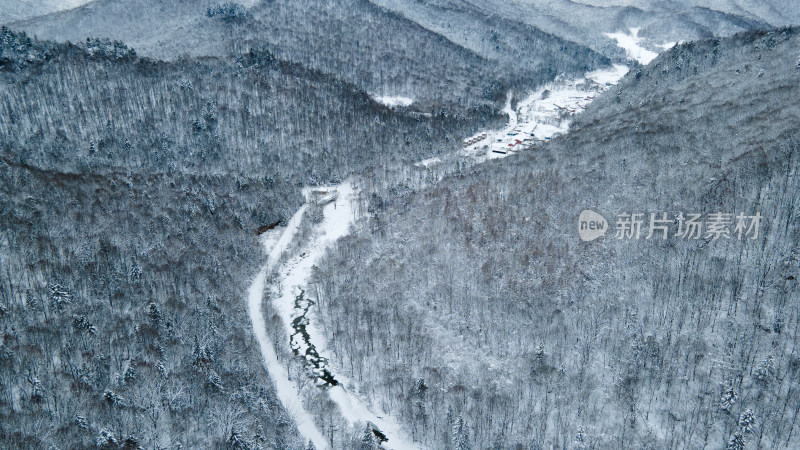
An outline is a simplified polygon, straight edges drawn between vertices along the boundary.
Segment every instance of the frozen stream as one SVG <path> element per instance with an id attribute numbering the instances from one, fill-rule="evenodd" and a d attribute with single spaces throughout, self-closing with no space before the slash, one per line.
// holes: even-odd
<path id="1" fill-rule="evenodd" d="M 405 436 L 397 420 L 369 405 L 355 393 L 354 382 L 341 374 L 337 374 L 328 363 L 329 354 L 325 337 L 314 320 L 313 299 L 308 298 L 306 286 L 313 267 L 335 241 L 347 234 L 356 217 L 354 206 L 356 192 L 350 181 L 329 187 L 329 191 L 338 193 L 335 200 L 324 205 L 322 222 L 315 225 L 310 239 L 297 247 L 285 262 L 277 268 L 278 263 L 295 239 L 312 196 L 310 189 L 305 191 L 307 202 L 292 218 L 284 229 L 275 229 L 263 239 L 269 255 L 267 263 L 251 286 L 249 299 L 250 313 L 256 335 L 269 372 L 274 381 L 281 400 L 295 419 L 304 438 L 311 440 L 318 449 L 330 447 L 303 405 L 297 385 L 286 377 L 286 370 L 277 359 L 271 340 L 267 334 L 261 306 L 266 275 L 274 270 L 278 270 L 278 281 L 271 286 L 271 296 L 273 305 L 282 320 L 287 336 L 291 336 L 291 347 L 295 353 L 304 356 L 307 366 L 316 379 L 318 385 L 324 386 L 331 400 L 337 404 L 343 417 L 352 425 L 372 422 L 388 439 L 382 446 L 389 449 L 416 449 L 422 447 Z M 299 332 L 298 324 L 302 324 L 303 332 Z"/>

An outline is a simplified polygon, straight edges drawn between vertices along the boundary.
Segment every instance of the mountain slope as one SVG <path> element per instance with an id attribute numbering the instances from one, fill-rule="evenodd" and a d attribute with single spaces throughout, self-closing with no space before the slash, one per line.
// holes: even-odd
<path id="1" fill-rule="evenodd" d="M 258 352 L 243 299 L 262 256 L 255 231 L 290 217 L 301 203 L 300 186 L 344 178 L 354 172 L 424 157 L 452 148 L 476 118 L 445 116 L 422 117 L 383 108 L 354 86 L 255 50 L 230 61 L 212 58 L 168 63 L 141 58 L 122 44 L 93 39 L 83 46 L 38 41 L 4 28 L 0 31 L 0 315 L 0 440 L 7 446 L 27 448 L 112 446 L 173 447 L 260 446 L 298 449 L 305 444 L 275 394 Z"/>
<path id="2" fill-rule="evenodd" d="M 483 166 L 414 195 L 375 192 L 370 227 L 341 244 L 316 273 L 323 319 L 338 356 L 356 361 L 354 376 L 372 384 L 375 392 L 394 392 L 397 396 L 376 398 L 430 446 L 444 447 L 457 437 L 477 447 L 570 447 L 607 448 L 722 447 L 736 438 L 765 447 L 794 448 L 800 439 L 794 426 L 800 409 L 798 335 L 800 324 L 798 273 L 798 150 L 800 70 L 796 69 L 797 30 L 771 31 L 678 45 L 595 100 L 574 123 L 568 135 L 521 155 Z M 763 216 L 758 237 L 710 239 L 704 231 L 699 240 L 677 237 L 677 213 L 701 213 L 705 221 L 715 212 Z M 605 216 L 611 229 L 598 241 L 582 242 L 577 235 L 579 213 L 588 208 Z M 641 239 L 617 239 L 615 227 L 623 213 L 643 213 Z M 669 239 L 647 239 L 649 213 L 668 215 Z M 458 436 L 443 432 L 460 423 Z"/>

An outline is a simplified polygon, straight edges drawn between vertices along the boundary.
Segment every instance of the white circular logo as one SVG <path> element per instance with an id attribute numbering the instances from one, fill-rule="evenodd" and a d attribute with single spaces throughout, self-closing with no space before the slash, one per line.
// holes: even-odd
<path id="1" fill-rule="evenodd" d="M 598 213 L 591 210 L 583 210 L 580 214 L 579 219 L 578 230 L 581 240 L 588 242 L 588 241 L 592 241 L 606 234 L 608 228 L 608 224 L 604 217 Z"/>

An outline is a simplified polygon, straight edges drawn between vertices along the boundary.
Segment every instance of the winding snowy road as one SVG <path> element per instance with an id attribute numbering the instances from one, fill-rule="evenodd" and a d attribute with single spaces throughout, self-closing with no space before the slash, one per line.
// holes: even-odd
<path id="1" fill-rule="evenodd" d="M 251 286 L 249 294 L 249 309 L 255 333 L 267 367 L 277 389 L 279 398 L 290 412 L 304 438 L 311 440 L 318 449 L 329 447 L 310 414 L 304 408 L 298 388 L 286 375 L 286 369 L 278 360 L 271 340 L 267 334 L 265 322 L 261 309 L 266 276 L 277 268 L 279 276 L 278 281 L 271 286 L 271 298 L 289 336 L 293 333 L 292 322 L 301 312 L 296 307 L 296 299 L 306 288 L 313 267 L 335 241 L 349 233 L 350 226 L 355 222 L 356 216 L 355 206 L 356 192 L 350 181 L 327 188 L 338 193 L 336 200 L 324 206 L 322 222 L 314 226 L 312 238 L 303 245 L 298 246 L 294 255 L 278 268 L 278 263 L 296 237 L 312 195 L 310 190 L 305 191 L 307 202 L 292 218 L 284 229 L 276 229 L 263 240 L 269 254 L 268 261 Z M 337 385 L 326 388 L 329 398 L 338 405 L 341 415 L 352 425 L 372 422 L 388 439 L 382 446 L 389 449 L 417 449 L 422 447 L 406 437 L 397 420 L 367 405 L 365 401 L 356 395 L 353 381 L 327 367 L 337 381 Z M 308 345 L 312 345 L 321 357 L 330 358 L 325 337 L 314 320 L 313 308 L 305 318 L 309 319 L 305 328 L 309 336 L 309 343 L 302 343 L 297 352 L 305 355 Z"/>
<path id="2" fill-rule="evenodd" d="M 282 253 L 293 239 L 308 205 L 303 205 L 295 214 L 289 222 L 285 230 L 274 230 L 264 236 L 263 245 L 268 251 L 269 256 L 266 264 L 260 271 L 251 285 L 248 292 L 248 308 L 255 335 L 258 342 L 265 365 L 275 385 L 277 396 L 297 425 L 300 432 L 305 439 L 312 442 L 316 448 L 321 449 L 327 448 L 327 443 L 323 435 L 316 426 L 312 417 L 305 409 L 296 384 L 290 380 L 284 367 L 277 357 L 277 353 L 267 332 L 262 306 L 267 275 L 273 270 L 280 259 Z"/>

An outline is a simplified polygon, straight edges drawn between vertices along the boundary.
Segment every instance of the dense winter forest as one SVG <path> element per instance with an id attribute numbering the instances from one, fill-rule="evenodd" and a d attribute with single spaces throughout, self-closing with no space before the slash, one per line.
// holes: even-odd
<path id="1" fill-rule="evenodd" d="M 490 101 L 502 101 L 505 91 L 511 87 L 524 88 L 551 79 L 559 73 L 576 73 L 608 63 L 608 59 L 587 48 L 545 33 L 528 25 L 499 18 L 482 25 L 481 48 L 459 45 L 447 36 L 435 33 L 404 17 L 365 0 L 279 0 L 259 2 L 244 13 L 213 15 L 217 3 L 201 1 L 188 5 L 184 1 L 170 0 L 158 4 L 156 14 L 139 17 L 136 4 L 148 9 L 152 0 L 125 2 L 101 0 L 62 15 L 42 17 L 18 26 L 32 33 L 54 39 L 80 41 L 88 33 L 123 41 L 137 49 L 142 55 L 163 59 L 174 59 L 179 57 L 222 56 L 243 53 L 252 47 L 266 50 L 280 58 L 331 74 L 376 95 L 403 95 L 417 100 L 425 107 L 456 103 L 462 106 L 482 105 Z M 156 27 L 165 28 L 156 40 L 146 31 Z"/>
<path id="2" fill-rule="evenodd" d="M 291 427 L 257 417 L 277 417 L 268 388 L 256 354 L 242 328 L 247 321 L 238 293 L 252 275 L 258 251 L 253 232 L 259 227 L 288 217 L 301 201 L 297 185 L 327 181 L 394 159 L 416 159 L 452 146 L 468 118 L 442 115 L 421 121 L 411 115 L 389 111 L 349 85 L 254 50 L 229 61 L 162 63 L 140 58 L 122 44 L 93 39 L 80 46 L 41 42 L 3 28 L 2 157 L 4 340 L 4 401 L 15 414 L 3 423 L 20 438 L 36 440 L 53 433 L 63 433 L 61 442 L 82 442 L 106 428 L 112 436 L 161 435 L 164 427 L 192 437 L 196 445 L 242 431 L 282 442 L 292 437 Z M 208 428 L 200 418 L 220 415 L 210 408 L 222 408 L 230 423 Z M 224 402 L 205 394 L 215 379 Z M 44 413 L 56 415 L 53 420 L 39 423 L 30 419 Z M 163 397 L 159 383 L 172 388 L 175 398 Z M 147 447 L 171 444 L 149 439 Z M 271 424 L 262 432 L 253 422 Z M 198 356 L 199 348 L 215 357 Z"/>
<path id="3" fill-rule="evenodd" d="M 213 0 L 0 0 L 0 448 L 463 449 L 494 448 L 795 448 L 800 446 L 800 385 L 798 263 L 800 43 L 798 10 L 778 0 L 673 1 L 659 6 L 647 1 L 251 0 L 236 3 Z M 678 213 L 761 215 L 760 229 L 724 237 L 645 239 L 650 214 L 663 214 L 671 231 L 684 224 Z M 610 230 L 595 242 L 580 241 L 577 216 L 587 208 L 606 217 Z M 642 213 L 642 239 L 616 239 L 614 225 L 625 214 Z M 532 93 L 555 104 L 539 123 L 527 123 L 522 109 Z M 559 130 L 523 138 L 517 125 Z M 661 54 L 649 64 L 630 55 L 631 49 Z M 468 154 L 471 136 L 480 155 Z"/>
<path id="4" fill-rule="evenodd" d="M 722 448 L 731 440 L 760 448 L 797 447 L 800 437 L 795 427 L 800 409 L 798 390 L 800 313 L 797 283 L 798 257 L 798 112 L 800 71 L 795 67 L 799 37 L 794 29 L 679 45 L 627 78 L 581 116 L 568 135 L 530 153 L 483 166 L 410 196 L 395 188 L 373 194 L 371 226 L 341 241 L 314 275 L 322 319 L 336 354 L 388 410 L 402 417 L 417 438 L 434 449 L 455 446 L 452 424 L 461 424 L 462 437 L 475 448 Z M 577 238 L 577 217 L 586 208 L 596 209 L 611 221 L 620 213 L 703 212 L 760 213 L 764 218 L 758 239 L 643 240 L 608 239 L 588 245 Z"/>

